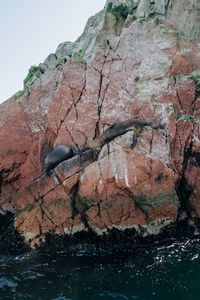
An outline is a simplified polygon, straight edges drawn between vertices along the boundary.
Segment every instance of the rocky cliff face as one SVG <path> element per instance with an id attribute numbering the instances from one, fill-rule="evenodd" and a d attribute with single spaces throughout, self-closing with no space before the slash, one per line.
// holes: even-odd
<path id="1" fill-rule="evenodd" d="M 194 1 L 173 1 L 145 1 L 117 0 L 107 2 L 104 11 L 90 18 L 81 37 L 74 44 L 66 42 L 59 45 L 56 53 L 48 56 L 44 63 L 30 68 L 29 73 L 24 82 L 24 91 L 17 94 L 0 106 L 0 151 L 1 155 L 0 168 L 0 207 L 1 217 L 12 215 L 12 230 L 25 238 L 25 244 L 33 247 L 50 244 L 55 239 L 58 246 L 73 251 L 87 247 L 93 243 L 105 246 L 129 241 L 131 245 L 136 238 L 157 238 L 162 235 L 175 236 L 185 225 L 191 234 L 198 230 L 198 221 L 200 214 L 200 189 L 198 183 L 200 175 L 199 135 L 200 101 L 200 59 L 198 45 L 194 40 L 188 40 L 189 36 L 199 41 L 199 23 L 198 3 Z M 105 129 L 113 124 L 129 119 L 150 120 L 163 128 L 156 130 L 146 126 L 138 139 L 135 148 L 131 147 L 133 136 L 132 130 L 110 141 L 100 149 L 87 151 L 81 156 L 76 156 L 58 165 L 49 178 L 44 175 L 44 159 L 57 144 L 67 144 L 77 150 L 84 149 L 87 142 L 102 134 Z M 3 240 L 7 232 L 6 228 L 1 235 Z M 180 6 L 183 11 L 182 15 L 177 11 Z M 195 22 L 189 22 L 189 15 Z"/>

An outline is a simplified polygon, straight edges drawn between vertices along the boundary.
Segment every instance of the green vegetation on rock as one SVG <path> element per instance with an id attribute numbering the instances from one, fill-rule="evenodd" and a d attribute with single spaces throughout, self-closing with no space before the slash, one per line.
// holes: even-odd
<path id="1" fill-rule="evenodd" d="M 149 22 L 149 19 L 147 18 L 140 18 L 139 21 L 141 25 L 145 25 L 144 24 Z"/>
<path id="2" fill-rule="evenodd" d="M 139 78 L 138 76 L 137 80 L 138 79 L 136 82 L 137 85 L 140 86 L 144 86 L 145 82 L 143 78 Z"/>
<path id="3" fill-rule="evenodd" d="M 159 193 L 156 195 L 155 196 L 143 194 L 135 195 L 131 193 L 130 192 L 130 197 L 134 200 L 135 204 L 145 213 L 149 213 L 148 212 L 150 208 L 155 208 L 161 206 L 166 203 L 169 204 L 179 205 L 178 204 L 178 198 L 176 192 L 174 191 L 175 192 L 167 193 L 168 192 Z"/>
<path id="4" fill-rule="evenodd" d="M 22 96 L 25 92 L 24 90 L 19 90 L 18 92 L 14 94 L 15 95 L 13 96 L 18 98 Z"/>
<path id="5" fill-rule="evenodd" d="M 17 216 L 23 212 L 30 212 L 35 208 L 36 204 L 37 203 L 27 203 L 25 207 L 22 209 L 21 209 L 18 207 L 16 207 L 15 212 L 16 217 Z"/>
<path id="6" fill-rule="evenodd" d="M 133 15 L 134 16 L 130 16 L 129 22 L 133 22 L 138 19 L 137 18 L 137 17 Z"/>
<path id="7" fill-rule="evenodd" d="M 58 49 L 62 48 L 66 46 L 68 46 L 72 44 L 70 41 L 65 41 L 67 42 L 63 42 L 58 45 Z"/>
<path id="8" fill-rule="evenodd" d="M 165 35 L 169 32 L 167 28 L 163 27 L 160 29 L 160 36 L 165 39 L 168 37 Z"/>
<path id="9" fill-rule="evenodd" d="M 30 76 L 27 81 L 23 81 L 25 82 L 25 84 L 31 85 L 39 78 L 37 76 L 33 74 L 33 75 Z"/>
<path id="10" fill-rule="evenodd" d="M 59 67 L 57 66 L 62 65 L 66 63 L 67 62 L 67 58 L 66 57 L 62 57 L 58 59 L 56 63 L 56 67 Z"/>
<path id="11" fill-rule="evenodd" d="M 168 107 L 170 111 L 170 113 L 174 113 L 175 111 L 174 110 L 174 106 L 171 102 L 168 106 Z"/>
<path id="12" fill-rule="evenodd" d="M 101 47 L 97 46 L 95 49 L 95 56 L 97 56 L 101 54 L 103 50 Z"/>
<path id="13" fill-rule="evenodd" d="M 55 57 L 55 54 L 54 53 L 50 53 L 47 58 L 47 60 L 49 60 L 53 57 Z"/>
<path id="14" fill-rule="evenodd" d="M 192 124 L 194 120 L 194 116 L 186 114 L 184 114 L 182 118 L 179 119 L 182 120 L 186 121 L 189 120 Z"/>
<path id="15" fill-rule="evenodd" d="M 184 76 L 187 77 L 193 80 L 194 80 L 195 84 L 196 84 L 197 88 L 200 88 L 200 70 L 196 70 L 191 73 Z"/>
<path id="16" fill-rule="evenodd" d="M 120 16 L 125 19 L 127 18 L 129 12 L 129 8 L 125 5 L 123 4 L 119 4 L 121 5 L 116 6 L 111 10 L 114 15 L 118 17 Z"/>
<path id="17" fill-rule="evenodd" d="M 78 63 L 82 63 L 86 64 L 86 62 L 83 58 L 79 53 L 75 52 L 72 57 L 72 62 Z"/>
<path id="18" fill-rule="evenodd" d="M 32 65 L 29 70 L 29 73 L 34 73 L 38 71 L 39 69 L 39 67 L 35 65 Z"/>
<path id="19" fill-rule="evenodd" d="M 28 85 L 26 84 L 30 85 L 34 83 L 36 79 L 40 76 L 41 72 L 38 66 L 32 65 L 30 68 L 26 77 L 24 80 L 24 85 Z"/>
<path id="20" fill-rule="evenodd" d="M 106 11 L 107 10 L 109 12 L 110 12 L 112 8 L 113 2 L 109 2 L 107 5 Z"/>
<path id="21" fill-rule="evenodd" d="M 28 203 L 23 210 L 24 211 L 30 212 L 34 209 L 36 204 L 34 203 Z"/>
<path id="22" fill-rule="evenodd" d="M 70 203 L 65 199 L 61 197 L 59 197 L 56 202 L 56 205 L 62 209 L 70 208 Z M 53 203 L 55 203 L 55 201 L 53 198 L 51 203 L 50 201 L 50 205 Z"/>
<path id="23" fill-rule="evenodd" d="M 121 4 L 114 6 L 112 1 L 110 2 L 108 2 L 105 15 L 104 22 L 103 26 L 102 31 L 104 31 L 108 34 L 111 33 L 119 35 L 121 31 L 129 13 L 129 9 L 127 5 L 123 4 Z"/>
<path id="24" fill-rule="evenodd" d="M 82 197 L 78 195 L 76 195 L 75 202 L 75 208 L 77 212 L 82 214 L 83 213 L 86 211 L 97 202 L 95 198 L 88 198 L 85 196 Z"/>

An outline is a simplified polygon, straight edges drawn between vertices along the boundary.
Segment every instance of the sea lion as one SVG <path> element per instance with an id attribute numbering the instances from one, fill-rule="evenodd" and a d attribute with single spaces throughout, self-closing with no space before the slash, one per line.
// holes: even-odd
<path id="1" fill-rule="evenodd" d="M 105 130 L 102 135 L 87 143 L 84 150 L 98 148 L 109 142 L 118 136 L 122 135 L 129 131 L 134 131 L 132 147 L 134 147 L 137 141 L 137 139 L 141 132 L 145 126 L 149 126 L 153 128 L 153 129 L 157 129 L 160 127 L 159 126 L 152 122 L 137 120 L 131 119 L 133 120 L 128 120 L 117 123 L 114 124 Z"/>
<path id="2" fill-rule="evenodd" d="M 50 174 L 50 170 L 51 170 L 57 166 L 57 165 L 63 161 L 73 157 L 73 156 L 81 154 L 81 152 L 76 151 L 66 144 L 58 144 L 54 150 L 46 157 L 45 162 L 45 171 L 47 176 L 51 175 Z"/>

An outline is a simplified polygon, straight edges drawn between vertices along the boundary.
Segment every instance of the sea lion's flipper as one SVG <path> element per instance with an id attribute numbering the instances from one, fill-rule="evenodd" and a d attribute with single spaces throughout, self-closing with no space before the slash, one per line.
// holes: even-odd
<path id="1" fill-rule="evenodd" d="M 133 138 L 131 146 L 131 148 L 134 148 L 136 144 L 137 141 L 134 133 L 133 134 Z"/>
<path id="2" fill-rule="evenodd" d="M 73 154 L 75 155 L 73 156 L 78 155 L 82 156 L 84 153 L 84 151 L 82 150 L 78 150 L 80 151 L 73 149 Z"/>
<path id="3" fill-rule="evenodd" d="M 138 137 L 139 137 L 141 132 L 143 128 L 144 127 L 139 128 L 141 127 L 136 127 L 133 133 L 133 143 L 131 144 L 131 148 L 134 148 L 137 142 Z"/>
<path id="4" fill-rule="evenodd" d="M 47 177 L 50 177 L 52 173 L 50 170 L 46 170 L 45 174 L 46 174 Z"/>

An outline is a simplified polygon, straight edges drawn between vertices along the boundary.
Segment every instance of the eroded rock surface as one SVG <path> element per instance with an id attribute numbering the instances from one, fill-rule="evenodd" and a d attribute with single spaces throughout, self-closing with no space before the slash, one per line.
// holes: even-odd
<path id="1" fill-rule="evenodd" d="M 99 238 L 102 242 L 117 232 L 121 234 L 113 240 L 118 243 L 123 237 L 132 238 L 144 238 L 158 236 L 169 228 L 171 236 L 177 235 L 177 229 L 181 222 L 189 226 L 192 232 L 199 229 L 197 225 L 200 214 L 200 189 L 198 184 L 200 160 L 199 149 L 200 139 L 199 132 L 200 102 L 199 89 L 200 75 L 187 76 L 200 68 L 200 59 L 198 55 L 198 47 L 194 41 L 190 42 L 177 34 L 177 28 L 169 23 L 178 2 L 174 6 L 164 1 L 156 1 L 152 7 L 148 1 L 108 1 L 104 11 L 89 20 L 85 28 L 88 39 L 86 48 L 84 34 L 75 44 L 69 43 L 61 44 L 55 54 L 51 55 L 37 68 L 32 68 L 25 84 L 25 93 L 21 96 L 15 96 L 0 106 L 0 185 L 1 190 L 0 211 L 2 215 L 11 212 L 15 215 L 14 227 L 32 248 L 42 245 L 53 236 L 64 237 L 74 243 L 91 243 Z M 129 119 L 137 119 L 150 121 L 160 125 L 162 129 L 156 130 L 146 126 L 142 132 L 135 147 L 131 147 L 134 133 L 130 131 L 98 149 L 88 151 L 58 165 L 49 177 L 44 176 L 44 159 L 57 144 L 67 144 L 78 150 L 84 149 L 87 142 L 100 135 L 108 126 Z M 163 16 L 163 22 L 159 21 L 152 12 Z M 164 21 L 166 9 L 168 22 Z M 80 53 L 73 56 L 74 49 Z"/>

